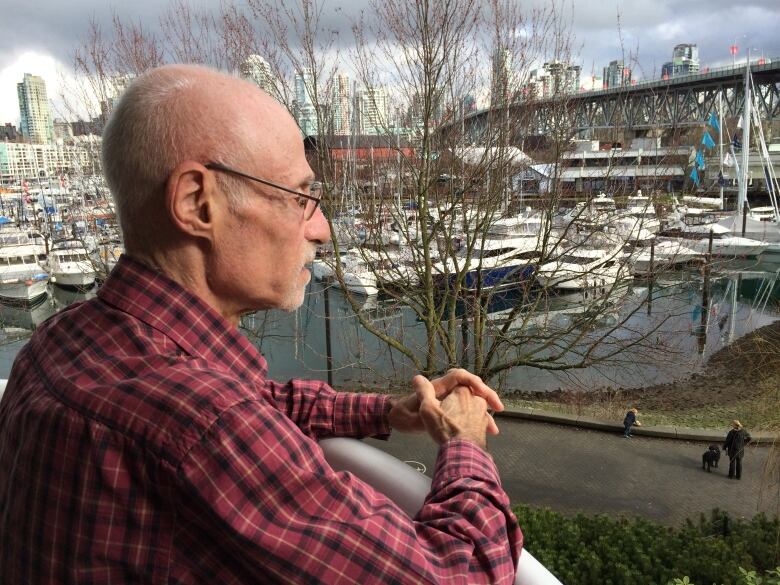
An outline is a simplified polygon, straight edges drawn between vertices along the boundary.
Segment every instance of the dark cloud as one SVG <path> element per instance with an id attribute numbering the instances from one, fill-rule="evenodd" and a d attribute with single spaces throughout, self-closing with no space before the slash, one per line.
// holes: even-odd
<path id="1" fill-rule="evenodd" d="M 659 71 L 662 64 L 670 59 L 673 45 L 684 42 L 698 43 L 702 64 L 711 66 L 731 62 L 728 48 L 736 37 L 741 50 L 749 46 L 769 57 L 780 57 L 780 41 L 776 31 L 780 21 L 780 2 L 776 0 L 749 0 L 736 3 L 731 0 L 651 0 L 572 0 L 559 3 L 562 16 L 570 20 L 575 37 L 576 56 L 586 73 L 593 70 L 598 74 L 611 59 L 637 55 L 640 70 L 647 76 Z M 112 13 L 116 12 L 122 19 L 140 22 L 151 31 L 158 31 L 160 16 L 170 4 L 159 0 L 135 0 L 111 6 L 99 0 L 0 0 L 0 12 L 3 16 L 3 33 L 0 37 L 0 71 L 24 49 L 49 54 L 65 65 L 70 65 L 74 49 L 87 34 L 90 18 L 95 20 L 110 34 Z M 370 4 L 364 0 L 325 0 L 322 24 L 325 29 L 338 31 L 339 44 L 344 47 L 352 43 L 351 23 L 363 9 L 371 16 Z M 219 0 L 192 0 L 194 9 L 219 9 Z M 551 0 L 524 0 L 521 6 L 528 11 L 535 6 L 549 7 Z M 245 7 L 244 0 L 237 3 Z"/>

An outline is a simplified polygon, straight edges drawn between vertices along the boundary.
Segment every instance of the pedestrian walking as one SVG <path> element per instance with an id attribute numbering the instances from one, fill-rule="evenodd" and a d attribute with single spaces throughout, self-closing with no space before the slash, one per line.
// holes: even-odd
<path id="1" fill-rule="evenodd" d="M 638 421 L 638 408 L 630 408 L 626 414 L 623 422 L 624 426 L 624 438 L 630 438 L 633 436 L 631 430 L 633 426 L 641 426 L 641 422 Z"/>
<path id="2" fill-rule="evenodd" d="M 732 429 L 728 432 L 723 448 L 726 452 L 729 458 L 729 470 L 728 475 L 729 479 L 736 478 L 737 480 L 741 479 L 742 465 L 742 459 L 744 455 L 744 448 L 750 443 L 752 439 L 750 435 L 743 427 L 739 420 L 732 420 Z"/>

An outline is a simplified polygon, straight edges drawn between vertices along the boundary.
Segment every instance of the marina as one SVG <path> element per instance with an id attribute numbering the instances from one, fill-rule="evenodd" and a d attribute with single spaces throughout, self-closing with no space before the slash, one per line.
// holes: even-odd
<path id="1" fill-rule="evenodd" d="M 642 279 L 603 295 L 580 291 L 537 296 L 530 302 L 515 290 L 494 295 L 486 314 L 490 323 L 486 335 L 495 335 L 504 327 L 525 332 L 525 353 L 538 363 L 507 369 L 491 381 L 507 393 L 518 390 L 594 389 L 608 387 L 625 387 L 669 381 L 702 369 L 708 356 L 749 332 L 780 319 L 780 255 L 764 255 L 758 258 L 715 263 L 706 296 L 702 269 L 667 272 L 654 283 Z M 328 376 L 325 293 L 328 289 L 333 383 L 340 387 L 392 387 L 404 383 L 416 372 L 406 358 L 363 328 L 342 290 L 314 281 L 309 286 L 304 305 L 293 313 L 274 312 L 249 314 L 242 319 L 242 330 L 262 351 L 269 362 L 271 375 L 278 379 L 306 376 L 325 380 Z M 0 347 L 0 378 L 8 376 L 13 358 L 34 329 L 57 310 L 95 295 L 96 287 L 82 293 L 49 284 L 46 299 L 32 307 L 0 305 L 3 338 Z M 357 312 L 393 337 L 421 350 L 424 346 L 424 329 L 412 310 L 390 299 L 363 295 Z M 544 369 L 549 350 L 536 348 L 552 337 L 578 336 L 582 341 L 571 346 L 572 354 L 606 332 L 610 334 L 600 350 L 608 355 L 615 347 L 623 350 L 589 367 L 563 372 Z M 624 347 L 632 334 L 644 340 L 637 347 Z M 461 306 L 456 320 L 460 324 L 468 309 Z"/>

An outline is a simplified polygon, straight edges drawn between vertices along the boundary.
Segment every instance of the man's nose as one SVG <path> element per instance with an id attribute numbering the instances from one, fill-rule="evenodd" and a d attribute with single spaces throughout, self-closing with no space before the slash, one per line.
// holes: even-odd
<path id="1" fill-rule="evenodd" d="M 331 239 L 330 227 L 321 206 L 317 208 L 317 209 L 311 219 L 306 222 L 306 229 L 305 234 L 307 240 L 320 244 L 324 244 Z"/>

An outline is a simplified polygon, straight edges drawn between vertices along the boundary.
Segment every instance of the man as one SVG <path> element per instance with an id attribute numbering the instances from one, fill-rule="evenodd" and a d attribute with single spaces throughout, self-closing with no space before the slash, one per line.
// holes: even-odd
<path id="1" fill-rule="evenodd" d="M 739 420 L 732 420 L 732 428 L 728 433 L 724 443 L 723 449 L 727 454 L 729 458 L 729 465 L 728 478 L 740 480 L 742 469 L 742 459 L 744 455 L 744 448 L 751 442 L 752 438 L 748 432 L 743 427 Z"/>
<path id="2" fill-rule="evenodd" d="M 459 369 L 431 382 L 419 375 L 411 382 L 415 393 L 397 402 L 383 396 L 337 393 L 322 382 L 294 380 L 282 385 L 267 378 L 264 358 L 237 330 L 240 314 L 268 308 L 293 309 L 301 304 L 316 246 L 329 239 L 329 228 L 318 206 L 318 194 L 297 127 L 282 106 L 248 83 L 196 66 L 168 66 L 146 73 L 126 90 L 103 134 L 104 171 L 115 198 L 127 251 L 94 300 L 65 309 L 40 327 L 16 359 L 0 409 L 0 583 L 316 583 L 511 583 L 523 540 L 492 461 L 484 449 L 486 434 L 498 431 L 486 408 L 503 408 L 496 394 L 474 376 Z M 316 439 L 328 436 L 386 436 L 391 431 L 427 431 L 440 445 L 431 493 L 415 519 L 350 474 L 334 472 L 324 459 Z"/>

